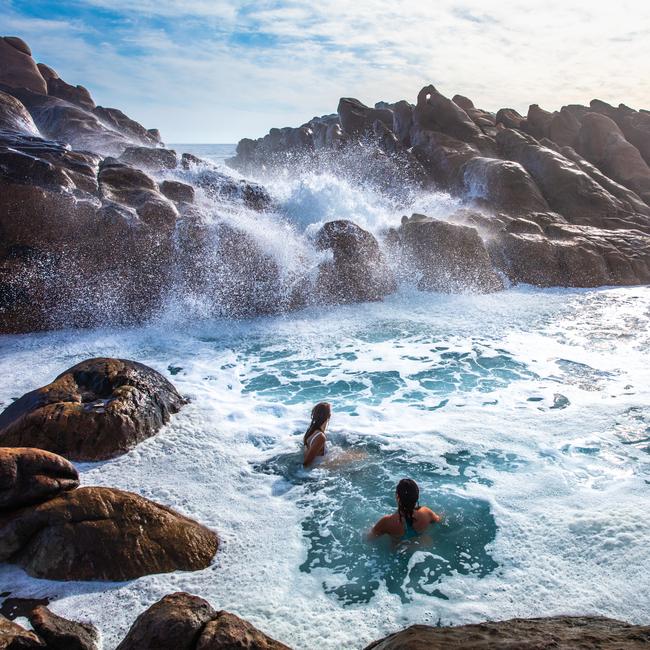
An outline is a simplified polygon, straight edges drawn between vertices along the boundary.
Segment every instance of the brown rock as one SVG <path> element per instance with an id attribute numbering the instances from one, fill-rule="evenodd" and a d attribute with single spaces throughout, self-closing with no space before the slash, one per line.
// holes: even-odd
<path id="1" fill-rule="evenodd" d="M 177 165 L 177 159 L 176 152 L 172 150 L 158 147 L 157 148 L 147 147 L 127 147 L 120 157 L 120 161 L 130 165 L 145 169 L 157 170 L 168 169 L 174 169 Z"/>
<path id="2" fill-rule="evenodd" d="M 25 88 L 44 95 L 47 91 L 47 86 L 32 57 L 30 47 L 23 41 L 16 37 L 0 37 L 0 83 L 13 87 Z"/>
<path id="3" fill-rule="evenodd" d="M 589 113 L 583 117 L 578 139 L 578 152 L 596 166 L 607 176 L 637 193 L 646 203 L 650 203 L 650 168 L 643 159 L 638 149 L 627 141 L 620 129 L 612 119 L 597 113 Z"/>
<path id="4" fill-rule="evenodd" d="M 345 303 L 379 300 L 396 290 L 396 283 L 392 273 L 385 261 L 377 241 L 372 234 L 362 229 L 350 221 L 340 220 L 326 223 L 316 236 L 316 247 L 321 250 L 332 250 L 334 261 L 321 264 L 317 282 L 318 292 L 326 302 Z"/>
<path id="5" fill-rule="evenodd" d="M 38 131 L 30 114 L 20 101 L 11 95 L 6 93 L 0 92 L 0 130 L 16 132 L 32 136 L 38 136 Z"/>
<path id="6" fill-rule="evenodd" d="M 404 264 L 411 267 L 411 271 L 420 276 L 418 287 L 423 290 L 450 293 L 469 291 L 474 292 L 489 292 L 503 289 L 503 283 L 493 267 L 492 262 L 478 231 L 474 228 L 439 220 L 416 214 L 409 218 L 404 218 L 399 232 L 403 253 Z"/>
<path id="7" fill-rule="evenodd" d="M 164 196 L 176 203 L 193 203 L 195 195 L 194 188 L 190 185 L 177 181 L 164 180 L 160 185 L 160 189 Z"/>
<path id="8" fill-rule="evenodd" d="M 560 213 L 571 223 L 607 227 L 620 224 L 618 220 L 622 214 L 626 212 L 625 205 L 601 186 L 575 163 L 557 152 L 542 146 L 533 138 L 515 130 L 504 129 L 497 135 L 497 144 L 502 155 L 518 162 L 530 173 L 552 209 Z"/>
<path id="9" fill-rule="evenodd" d="M 520 129 L 522 121 L 526 119 L 515 110 L 510 108 L 501 108 L 496 115 L 496 123 L 501 124 L 507 128 Z"/>
<path id="10" fill-rule="evenodd" d="M 59 98 L 88 110 L 92 111 L 95 107 L 95 103 L 87 89 L 80 85 L 74 86 L 67 83 L 50 67 L 44 64 L 39 63 L 37 66 L 39 71 L 47 83 L 47 94 L 51 96 Z"/>
<path id="11" fill-rule="evenodd" d="M 11 447 L 36 447 L 54 452 L 75 460 L 100 460 L 114 457 L 125 452 L 143 440 L 155 434 L 185 402 L 170 382 L 154 370 L 137 362 L 117 359 L 99 358 L 84 361 L 61 374 L 50 384 L 26 394 L 6 408 L 0 416 L 0 444 Z"/>
<path id="12" fill-rule="evenodd" d="M 244 620 L 233 614 L 221 610 L 205 626 L 196 646 L 196 650 L 290 650 L 289 647 L 271 638 Z"/>
<path id="13" fill-rule="evenodd" d="M 44 643 L 32 632 L 26 630 L 17 624 L 0 615 L 0 650 L 27 650 L 33 648 L 39 648 L 47 650 Z"/>
<path id="14" fill-rule="evenodd" d="M 438 131 L 451 137 L 476 146 L 482 153 L 489 154 L 493 151 L 493 141 L 487 137 L 462 108 L 436 90 L 434 86 L 430 85 L 423 88 L 418 95 L 416 106 L 413 113 L 414 124 L 420 129 L 431 131 Z"/>
<path id="15" fill-rule="evenodd" d="M 610 619 L 595 617 L 574 617 L 558 616 L 552 618 L 518 619 L 452 627 L 435 627 L 415 625 L 367 646 L 366 650 L 447 650 L 452 648 L 459 650 L 538 650 L 549 648 L 556 650 L 575 650 L 579 648 L 594 650 L 640 650 L 650 645 L 650 627 L 636 626 Z"/>
<path id="16" fill-rule="evenodd" d="M 107 107 L 97 106 L 93 111 L 94 115 L 98 117 L 100 121 L 111 129 L 120 133 L 130 142 L 140 143 L 146 146 L 155 146 L 160 143 L 160 134 L 157 129 L 147 129 L 118 109 Z"/>
<path id="17" fill-rule="evenodd" d="M 564 106 L 559 112 L 554 113 L 547 129 L 548 138 L 561 147 L 567 146 L 574 147 L 577 141 L 580 128 L 580 123 L 573 113 Z"/>
<path id="18" fill-rule="evenodd" d="M 30 623 L 40 638 L 44 640 L 47 645 L 47 650 L 99 650 L 99 632 L 93 625 L 71 621 L 56 615 L 44 606 L 39 606 L 32 611 L 29 617 Z"/>
<path id="19" fill-rule="evenodd" d="M 103 487 L 80 487 L 39 505 L 0 516 L 0 561 L 8 561 L 20 565 L 30 576 L 54 580 L 130 580 L 144 575 L 181 570 L 187 571 L 203 569 L 209 565 L 218 548 L 218 538 L 214 532 L 168 508 L 131 493 Z"/>
<path id="20" fill-rule="evenodd" d="M 216 614 L 215 610 L 204 599 L 182 592 L 166 595 L 138 616 L 123 641 L 118 645 L 117 650 L 194 650 L 204 627 Z"/>
<path id="21" fill-rule="evenodd" d="M 521 124 L 520 128 L 536 138 L 549 137 L 549 128 L 554 116 L 554 114 L 541 108 L 536 104 L 529 105 L 529 108 L 525 122 Z"/>
<path id="22" fill-rule="evenodd" d="M 490 208 L 516 215 L 548 210 L 548 205 L 535 181 L 523 167 L 516 162 L 484 157 L 474 157 L 466 162 L 462 168 L 464 190 L 468 196 Z"/>
<path id="23" fill-rule="evenodd" d="M 385 109 L 375 109 L 366 106 L 358 100 L 353 98 L 341 98 L 337 110 L 339 116 L 342 129 L 347 133 L 354 136 L 359 136 L 371 131 L 375 121 L 378 120 L 391 130 L 393 125 L 393 116 L 392 111 Z"/>
<path id="24" fill-rule="evenodd" d="M 0 447 L 0 510 L 7 510 L 14 509 L 48 500 L 63 491 L 74 489 L 80 484 L 77 471 L 72 464 L 63 458 L 52 453 L 38 449 L 28 448 L 6 448 Z"/>

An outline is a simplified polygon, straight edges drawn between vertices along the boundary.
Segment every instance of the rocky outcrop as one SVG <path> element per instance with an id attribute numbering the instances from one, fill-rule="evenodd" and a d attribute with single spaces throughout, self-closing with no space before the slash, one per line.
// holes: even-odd
<path id="1" fill-rule="evenodd" d="M 340 220 L 326 223 L 316 236 L 315 244 L 319 250 L 332 250 L 332 260 L 322 263 L 319 268 L 317 283 L 317 292 L 323 301 L 333 303 L 344 303 L 381 300 L 385 296 L 396 290 L 396 281 L 382 254 L 378 243 L 374 236 L 350 221 Z"/>
<path id="2" fill-rule="evenodd" d="M 177 165 L 177 156 L 175 151 L 169 149 L 145 147 L 127 147 L 120 157 L 120 161 L 139 168 L 153 170 L 174 169 Z"/>
<path id="3" fill-rule="evenodd" d="M 38 449 L 28 448 L 8 448 L 0 447 L 0 511 L 14 509 L 42 502 L 52 498 L 62 492 L 76 488 L 79 484 L 78 472 L 73 465 L 63 458 L 52 453 Z"/>
<path id="4" fill-rule="evenodd" d="M 272 639 L 235 615 L 222 611 L 217 612 L 204 599 L 182 592 L 178 592 L 166 596 L 138 616 L 125 638 L 119 645 L 118 650 L 290 650 L 287 646 Z"/>
<path id="5" fill-rule="evenodd" d="M 403 264 L 410 268 L 404 269 L 408 274 L 414 276 L 420 289 L 447 293 L 468 292 L 477 292 L 484 293 L 503 289 L 503 282 L 494 269 L 492 261 L 476 228 L 439 220 L 416 214 L 410 218 L 404 217 L 398 235 L 401 248 Z"/>
<path id="6" fill-rule="evenodd" d="M 34 633 L 26 630 L 17 624 L 0 615 L 0 650 L 28 650 L 32 648 L 39 648 L 46 650 L 45 645 Z"/>
<path id="7" fill-rule="evenodd" d="M 415 625 L 367 646 L 366 650 L 446 650 L 450 648 L 461 650 L 498 650 L 552 648 L 556 650 L 574 650 L 578 648 L 588 648 L 592 650 L 640 650 L 650 645 L 650 627 L 636 626 L 607 618 L 558 616 L 553 618 L 517 619 L 452 627 L 434 627 L 422 625 Z"/>
<path id="8" fill-rule="evenodd" d="M 31 49 L 22 39 L 12 36 L 0 37 L 0 83 L 14 88 L 25 88 L 43 94 L 47 94 L 47 85 L 31 55 Z"/>
<path id="9" fill-rule="evenodd" d="M 143 440 L 155 434 L 185 402 L 171 383 L 153 369 L 137 362 L 117 359 L 99 358 L 85 361 L 65 371 L 50 384 L 26 394 L 8 406 L 0 415 L 0 444 L 9 447 L 36 447 L 54 452 L 75 460 L 100 460 L 114 457 L 129 450 Z"/>
<path id="10" fill-rule="evenodd" d="M 99 650 L 99 632 L 93 625 L 68 620 L 53 613 L 46 606 L 39 606 L 34 609 L 29 616 L 29 620 L 35 632 L 47 645 L 47 650 Z"/>
<path id="11" fill-rule="evenodd" d="M 46 82 L 47 86 L 47 94 L 51 96 L 56 97 L 77 105 L 92 112 L 96 107 L 95 103 L 87 89 L 81 85 L 73 86 L 62 80 L 56 72 L 50 67 L 40 62 L 37 66 L 39 71 Z"/>
<path id="12" fill-rule="evenodd" d="M 6 93 L 0 92 L 0 131 L 9 131 L 31 136 L 38 136 L 38 131 L 30 114 L 18 99 Z"/>
<path id="13" fill-rule="evenodd" d="M 616 123 L 608 117 L 595 113 L 589 113 L 583 117 L 578 138 L 578 150 L 584 157 L 595 165 L 606 175 L 635 192 L 647 203 L 650 201 L 650 169 L 637 148 L 626 140 L 624 135 Z"/>
<path id="14" fill-rule="evenodd" d="M 190 571 L 207 567 L 218 549 L 218 538 L 214 532 L 168 508 L 131 493 L 103 487 L 83 487 L 64 493 L 42 504 L 0 515 L 0 561 L 19 564 L 30 576 L 55 580 L 129 580 L 145 575 L 179 570 Z"/>
<path id="15" fill-rule="evenodd" d="M 191 185 L 177 181 L 164 180 L 160 185 L 160 190 L 165 197 L 177 204 L 188 203 L 194 203 L 195 191 Z"/>

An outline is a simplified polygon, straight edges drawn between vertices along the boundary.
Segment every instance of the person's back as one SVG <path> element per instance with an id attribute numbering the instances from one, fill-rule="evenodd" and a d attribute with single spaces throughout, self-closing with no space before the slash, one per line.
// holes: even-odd
<path id="1" fill-rule="evenodd" d="M 419 489 L 415 481 L 403 478 L 397 486 L 396 497 L 398 508 L 397 512 L 383 517 L 374 525 L 369 534 L 369 538 L 376 538 L 386 534 L 396 540 L 413 538 L 425 532 L 430 525 L 442 521 L 440 516 L 427 507 L 418 505 L 419 495 Z"/>

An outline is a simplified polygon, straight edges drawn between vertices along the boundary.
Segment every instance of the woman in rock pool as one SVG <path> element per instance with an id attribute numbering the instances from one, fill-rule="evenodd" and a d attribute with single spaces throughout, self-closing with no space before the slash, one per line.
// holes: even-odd
<path id="1" fill-rule="evenodd" d="M 370 540 L 386 535 L 391 536 L 395 542 L 412 539 L 425 533 L 430 525 L 441 521 L 441 517 L 430 509 L 419 505 L 419 487 L 413 479 L 402 479 L 398 484 L 396 490 L 397 511 L 392 514 L 382 517 L 373 527 L 368 536 Z"/>
<path id="2" fill-rule="evenodd" d="M 326 437 L 325 433 L 331 417 L 331 405 L 326 402 L 321 402 L 314 406 L 311 413 L 311 422 L 303 438 L 304 451 L 303 466 L 308 467 L 312 465 L 316 458 L 324 456 L 325 452 Z"/>

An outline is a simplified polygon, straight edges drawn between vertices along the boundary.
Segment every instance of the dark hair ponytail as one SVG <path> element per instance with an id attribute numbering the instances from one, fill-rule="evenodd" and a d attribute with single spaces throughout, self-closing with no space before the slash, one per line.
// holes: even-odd
<path id="1" fill-rule="evenodd" d="M 411 479 L 401 479 L 397 486 L 396 493 L 399 499 L 398 512 L 401 520 L 403 517 L 409 525 L 413 525 L 413 513 L 418 508 L 419 494 L 419 488 L 416 482 Z"/>
<path id="2" fill-rule="evenodd" d="M 326 402 L 321 402 L 314 406 L 311 413 L 311 422 L 304 436 L 304 443 L 306 444 L 307 440 L 312 433 L 317 430 L 322 428 L 325 423 L 331 418 L 331 405 Z"/>

